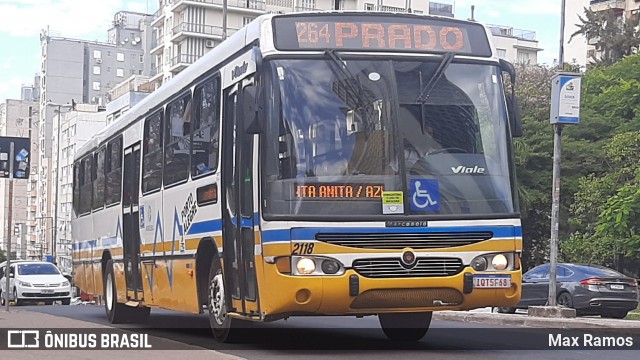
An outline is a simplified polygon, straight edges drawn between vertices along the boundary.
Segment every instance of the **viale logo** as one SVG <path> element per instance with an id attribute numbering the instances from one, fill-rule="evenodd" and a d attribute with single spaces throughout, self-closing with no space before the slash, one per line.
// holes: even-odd
<path id="1" fill-rule="evenodd" d="M 244 74 L 248 69 L 248 64 L 245 60 L 242 65 L 236 66 L 235 67 L 232 71 L 232 80 L 237 78 Z"/>
<path id="2" fill-rule="evenodd" d="M 451 168 L 454 174 L 484 174 L 486 170 L 485 168 L 476 166 L 472 167 L 460 166 L 456 166 L 458 167 L 453 167 Z"/>

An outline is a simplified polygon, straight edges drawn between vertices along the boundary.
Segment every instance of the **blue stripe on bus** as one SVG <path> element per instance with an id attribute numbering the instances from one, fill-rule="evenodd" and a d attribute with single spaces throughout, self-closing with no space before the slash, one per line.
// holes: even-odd
<path id="1" fill-rule="evenodd" d="M 210 220 L 194 223 L 192 224 L 187 233 L 187 235 L 192 235 L 210 232 L 219 231 L 222 229 L 222 222 L 219 218 L 215 220 Z"/>

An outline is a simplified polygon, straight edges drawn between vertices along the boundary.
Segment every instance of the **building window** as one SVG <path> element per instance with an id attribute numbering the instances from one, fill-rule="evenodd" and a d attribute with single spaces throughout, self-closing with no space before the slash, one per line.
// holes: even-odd
<path id="1" fill-rule="evenodd" d="M 101 59 L 101 51 L 99 50 L 94 50 L 93 53 L 93 58 L 96 59 Z"/>
<path id="2" fill-rule="evenodd" d="M 249 17 L 245 16 L 244 18 L 243 16 L 243 26 L 245 26 L 249 24 L 249 23 L 255 19 L 255 17 Z"/>
<path id="3" fill-rule="evenodd" d="M 135 75 L 136 74 L 136 70 L 134 69 L 130 69 L 130 73 L 131 75 Z"/>
<path id="4" fill-rule="evenodd" d="M 117 61 L 124 62 L 125 58 L 125 57 L 124 53 L 122 53 L 118 52 L 117 55 Z"/>
<path id="5" fill-rule="evenodd" d="M 518 54 L 518 63 L 522 63 L 527 64 L 531 62 L 531 55 L 529 52 L 523 51 L 519 51 Z"/>
<path id="6" fill-rule="evenodd" d="M 93 66 L 93 74 L 95 75 L 99 75 L 101 74 L 101 70 L 100 66 Z"/>
<path id="7" fill-rule="evenodd" d="M 124 77 L 124 69 L 122 68 L 117 68 L 116 72 L 116 76 L 119 77 Z"/>
<path id="8" fill-rule="evenodd" d="M 101 86 L 100 82 L 93 82 L 92 87 L 93 90 L 98 91 L 100 90 Z"/>
<path id="9" fill-rule="evenodd" d="M 498 57 L 503 59 L 506 58 L 506 49 L 504 49 L 496 48 L 497 55 Z"/>
<path id="10" fill-rule="evenodd" d="M 140 63 L 144 63 L 144 56 L 142 53 L 139 57 L 139 61 Z"/>

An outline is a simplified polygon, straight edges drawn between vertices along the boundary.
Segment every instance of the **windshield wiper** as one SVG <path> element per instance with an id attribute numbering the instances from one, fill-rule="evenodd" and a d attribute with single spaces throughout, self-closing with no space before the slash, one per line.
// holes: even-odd
<path id="1" fill-rule="evenodd" d="M 337 54 L 335 49 L 326 49 L 325 53 L 333 62 L 336 66 L 342 73 L 345 78 L 345 84 L 349 89 L 357 98 L 358 106 L 362 106 L 373 102 L 365 91 L 357 77 L 347 68 L 345 64 L 343 59 Z M 349 81 L 349 79 L 353 79 L 357 85 L 357 89 L 354 87 L 353 82 Z"/>
<path id="2" fill-rule="evenodd" d="M 443 57 L 438 67 L 429 80 L 423 89 L 421 84 L 422 89 L 416 101 L 424 104 L 437 83 L 453 60 L 456 54 L 452 52 L 447 52 Z M 422 84 L 422 76 L 420 76 L 420 81 Z"/>

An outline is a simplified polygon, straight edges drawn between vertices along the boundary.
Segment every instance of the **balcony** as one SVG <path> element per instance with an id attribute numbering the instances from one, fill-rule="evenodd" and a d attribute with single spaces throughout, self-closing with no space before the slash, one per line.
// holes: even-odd
<path id="1" fill-rule="evenodd" d="M 163 52 L 161 51 L 164 47 L 164 35 L 161 35 L 156 38 L 152 39 L 151 43 L 151 47 L 150 54 L 152 55 Z"/>
<path id="2" fill-rule="evenodd" d="M 227 3 L 228 10 L 234 11 L 232 10 L 256 14 L 260 14 L 264 12 L 266 8 L 264 1 L 256 0 L 228 0 Z M 175 4 L 171 10 L 173 12 L 180 12 L 189 6 L 196 6 L 214 9 L 222 9 L 223 4 L 223 0 L 175 0 Z"/>
<path id="3" fill-rule="evenodd" d="M 626 1 L 622 0 L 590 0 L 590 6 L 591 10 L 595 12 L 611 9 L 620 11 L 624 11 L 626 8 Z"/>
<path id="4" fill-rule="evenodd" d="M 223 28 L 218 26 L 190 23 L 183 22 L 173 28 L 172 33 L 174 34 L 170 41 L 176 42 L 180 42 L 187 37 L 211 38 L 210 39 L 222 40 Z M 238 29 L 231 28 L 227 28 L 227 37 L 238 31 Z"/>
<path id="5" fill-rule="evenodd" d="M 164 18 L 164 6 L 160 6 L 160 8 L 154 13 L 153 18 L 150 25 L 153 27 L 158 27 L 162 26 Z"/>
<path id="6" fill-rule="evenodd" d="M 313 11 L 317 11 L 317 8 L 313 7 L 310 7 L 296 6 L 294 9 L 295 12 L 304 12 Z"/>
<path id="7" fill-rule="evenodd" d="M 523 40 L 530 41 L 536 41 L 536 35 L 535 31 L 526 30 L 518 29 L 511 27 L 502 26 L 498 25 L 487 25 L 494 36 L 500 36 L 511 37 Z"/>
<path id="8" fill-rule="evenodd" d="M 180 54 L 171 60 L 171 66 L 170 71 L 175 74 L 179 73 L 181 71 L 185 68 L 192 64 L 196 61 L 201 57 L 200 55 L 188 54 Z"/>

